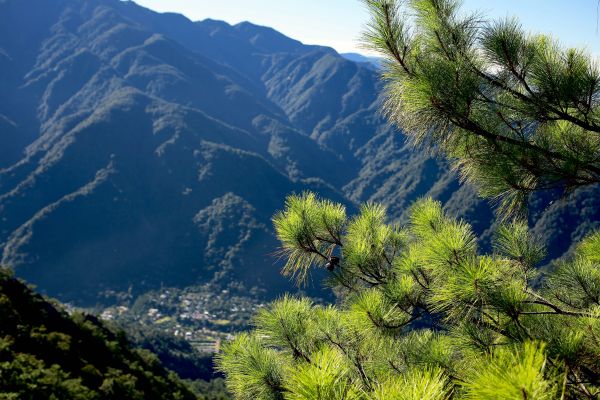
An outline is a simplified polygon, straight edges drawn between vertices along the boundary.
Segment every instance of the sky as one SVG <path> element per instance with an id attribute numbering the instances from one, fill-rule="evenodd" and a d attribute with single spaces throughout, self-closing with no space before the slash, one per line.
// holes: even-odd
<path id="1" fill-rule="evenodd" d="M 260 25 L 269 26 L 285 34 L 306 44 L 317 44 L 333 47 L 339 52 L 353 52 L 366 53 L 358 46 L 358 38 L 368 16 L 360 0 L 134 0 L 137 4 L 161 12 L 175 12 L 183 14 L 192 20 L 202 20 L 208 18 L 223 20 L 231 24 L 247 21 Z M 564 44 L 571 47 L 583 47 L 595 55 L 600 56 L 600 0 L 463 0 L 465 10 L 480 11 L 487 17 L 494 18 L 510 16 L 517 16 L 526 30 L 536 33 L 547 33 L 559 39 Z"/>

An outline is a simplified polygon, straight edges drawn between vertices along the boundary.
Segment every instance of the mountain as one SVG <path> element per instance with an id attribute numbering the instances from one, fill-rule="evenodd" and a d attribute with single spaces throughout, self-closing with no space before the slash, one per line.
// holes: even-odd
<path id="1" fill-rule="evenodd" d="M 352 61 L 359 63 L 365 63 L 377 69 L 381 67 L 382 60 L 379 57 L 367 56 L 357 53 L 341 53 L 340 55 L 345 58 Z"/>
<path id="2" fill-rule="evenodd" d="M 332 177 L 346 174 L 336 156 L 289 122 L 282 108 L 267 98 L 267 88 L 241 73 L 191 50 L 162 33 L 162 29 L 180 28 L 173 36 L 209 38 L 216 35 L 211 21 L 198 25 L 184 19 L 180 27 L 171 20 L 176 16 L 160 16 L 130 3 L 115 1 L 7 1 L 0 3 L 3 29 L 15 23 L 35 27 L 35 34 L 25 35 L 18 44 L 4 34 L 0 45 L 8 56 L 6 70 L 15 70 L 14 79 L 7 80 L 11 99 L 24 99 L 22 105 L 13 100 L 2 111 L 24 135 L 33 124 L 31 142 L 20 147 L 23 155 L 12 154 L 2 160 L 5 167 L 0 173 L 0 239 L 3 249 L 2 263 L 15 266 L 21 276 L 63 299 L 96 301 L 98 292 L 181 284 L 201 279 L 240 280 L 251 286 L 286 284 L 271 268 L 251 266 L 250 261 L 264 260 L 275 244 L 268 227 L 271 214 L 290 192 L 312 189 L 342 201 L 343 195 L 315 174 L 321 167 Z M 246 37 L 242 50 L 250 57 L 256 48 L 254 44 L 275 48 L 288 45 L 270 31 L 260 29 L 260 34 Z M 222 41 L 243 41 L 244 24 L 222 33 Z M 310 56 L 311 50 L 302 49 L 298 54 Z M 315 111 L 296 109 L 295 114 Z M 318 53 L 324 59 L 330 50 Z M 213 51 L 223 47 L 216 41 Z"/>
<path id="3" fill-rule="evenodd" d="M 86 399 L 193 399 L 197 398 L 174 374 L 166 370 L 152 353 L 134 349 L 123 335 L 109 329 L 94 316 L 79 314 L 70 316 L 30 290 L 26 285 L 0 271 L 0 385 L 3 399 Z"/>
<path id="4" fill-rule="evenodd" d="M 292 286 L 279 275 L 270 218 L 290 193 L 310 190 L 347 205 L 352 212 L 360 202 L 377 201 L 387 205 L 393 219 L 402 221 L 408 204 L 424 194 L 444 201 L 450 211 L 473 222 L 485 245 L 494 214 L 469 186 L 461 186 L 443 162 L 413 148 L 377 113 L 381 81 L 371 65 L 346 59 L 330 48 L 304 45 L 269 28 L 245 22 L 235 25 L 213 20 L 193 22 L 178 14 L 159 14 L 124 0 L 0 0 L 0 185 L 0 263 L 14 267 L 18 275 L 37 285 L 42 292 L 82 306 L 110 302 L 123 293 L 133 296 L 164 286 L 180 287 L 210 283 L 215 288 L 275 296 Z M 556 202 L 549 206 L 542 195 L 530 222 L 554 244 L 552 257 L 567 251 L 569 242 L 596 227 L 599 207 L 595 188 L 576 195 L 580 202 Z"/>

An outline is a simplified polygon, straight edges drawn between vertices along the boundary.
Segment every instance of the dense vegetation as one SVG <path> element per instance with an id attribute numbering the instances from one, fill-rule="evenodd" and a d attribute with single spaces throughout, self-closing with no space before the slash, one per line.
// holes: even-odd
<path id="1" fill-rule="evenodd" d="M 107 325 L 113 329 L 123 329 L 132 345 L 137 348 L 149 351 L 157 357 L 163 367 L 175 373 L 200 400 L 226 400 L 232 398 L 227 390 L 222 375 L 214 369 L 214 353 L 202 352 L 192 346 L 189 341 L 180 337 L 175 337 L 172 333 L 150 326 L 131 321 L 126 323 L 120 320 L 116 327 L 111 327 L 112 323 Z"/>
<path id="2" fill-rule="evenodd" d="M 455 0 L 364 0 L 373 16 L 366 34 L 369 45 L 385 54 L 386 112 L 417 143 L 426 143 L 448 156 L 466 180 L 477 185 L 483 195 L 500 201 L 499 219 L 506 221 L 493 229 L 492 251 L 486 254 L 478 248 L 476 236 L 468 222 L 449 216 L 438 202 L 426 197 L 411 205 L 406 225 L 389 224 L 385 207 L 369 202 L 349 219 L 342 204 L 320 199 L 312 193 L 288 197 L 285 209 L 273 218 L 283 256 L 288 260 L 283 272 L 303 284 L 314 267 L 324 267 L 330 272 L 326 282 L 336 291 L 339 305 L 316 305 L 308 299 L 286 296 L 257 314 L 253 331 L 230 342 L 218 360 L 236 399 L 535 399 L 596 399 L 600 394 L 600 231 L 574 244 L 573 255 L 556 262 L 551 272 L 543 274 L 538 269 L 547 251 L 516 211 L 523 210 L 533 192 L 551 189 L 569 191 L 579 187 L 597 187 L 600 156 L 598 120 L 598 88 L 600 73 L 586 54 L 575 50 L 564 50 L 544 36 L 528 37 L 514 20 L 489 23 L 461 13 Z"/>
<path id="3" fill-rule="evenodd" d="M 36 294 L 24 284 L 2 271 L 0 275 L 0 399 L 33 399 L 130 399 L 197 399 L 175 374 L 163 368 L 154 354 L 148 351 L 134 350 L 123 334 L 115 333 L 93 316 L 80 314 L 70 316 Z"/>
<path id="4" fill-rule="evenodd" d="M 198 352 L 188 341 L 180 337 L 175 337 L 172 333 L 168 333 L 154 327 L 131 322 L 125 324 L 120 322 L 118 326 L 123 328 L 126 333 L 129 340 L 137 347 L 147 350 L 156 355 L 164 367 L 174 372 L 183 379 L 208 381 L 216 377 L 213 368 L 212 354 L 206 354 Z"/>

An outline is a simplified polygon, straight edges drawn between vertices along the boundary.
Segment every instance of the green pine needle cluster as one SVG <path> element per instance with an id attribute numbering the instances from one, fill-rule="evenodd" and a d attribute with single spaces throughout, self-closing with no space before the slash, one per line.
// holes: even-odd
<path id="1" fill-rule="evenodd" d="M 318 305 L 305 298 L 283 297 L 257 314 L 254 331 L 239 336 L 227 345 L 217 361 L 237 399 L 313 399 L 317 400 L 352 399 L 555 399 L 597 398 L 600 390 L 600 234 L 591 235 L 581 243 L 571 259 L 561 261 L 555 272 L 540 277 L 535 268 L 544 256 L 544 248 L 522 222 L 512 222 L 498 228 L 492 254 L 480 254 L 470 225 L 445 215 L 440 203 L 429 199 L 418 200 L 410 209 L 410 222 L 404 227 L 388 225 L 385 208 L 371 204 L 363 206 L 355 217 L 346 217 L 343 207 L 308 194 L 288 198 L 287 207 L 273 219 L 285 253 L 293 260 L 285 268 L 287 274 L 304 280 L 312 268 L 323 268 L 335 253 L 339 259 L 327 281 L 339 295 L 338 305 Z"/>
<path id="2" fill-rule="evenodd" d="M 371 16 L 364 35 L 365 46 L 384 57 L 382 76 L 386 84 L 384 113 L 417 144 L 425 144 L 449 157 L 464 179 L 476 185 L 483 196 L 497 200 L 507 214 L 521 211 L 528 196 L 534 190 L 553 188 L 568 190 L 600 182 L 600 69 L 591 56 L 582 50 L 563 48 L 549 36 L 527 34 L 516 19 L 488 21 L 478 14 L 462 12 L 459 0 L 363 0 Z"/>
<path id="3" fill-rule="evenodd" d="M 281 255 L 286 258 L 287 262 L 283 271 L 284 275 L 296 277 L 298 282 L 305 281 L 310 266 L 320 257 L 328 257 L 333 250 L 334 246 L 340 243 L 341 230 L 346 219 L 345 207 L 326 200 L 317 199 L 313 193 L 307 193 L 299 197 L 293 196 L 288 198 L 286 202 L 286 212 L 277 214 L 273 219 L 277 235 L 282 244 Z M 318 242 L 313 241 L 314 237 L 320 238 Z"/>

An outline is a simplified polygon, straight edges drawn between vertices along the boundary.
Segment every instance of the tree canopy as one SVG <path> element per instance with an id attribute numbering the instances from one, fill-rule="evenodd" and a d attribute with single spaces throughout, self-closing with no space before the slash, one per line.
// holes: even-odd
<path id="1" fill-rule="evenodd" d="M 515 18 L 489 21 L 478 14 L 463 12 L 458 0 L 363 0 L 371 15 L 364 37 L 365 45 L 383 56 L 383 77 L 386 82 L 384 113 L 416 143 L 427 145 L 449 157 L 464 179 L 476 185 L 484 196 L 498 200 L 505 211 L 523 210 L 523 204 L 532 191 L 551 188 L 573 189 L 581 186 L 599 183 L 600 176 L 600 71 L 596 62 L 583 50 L 563 48 L 554 38 L 539 34 L 528 34 Z"/>

